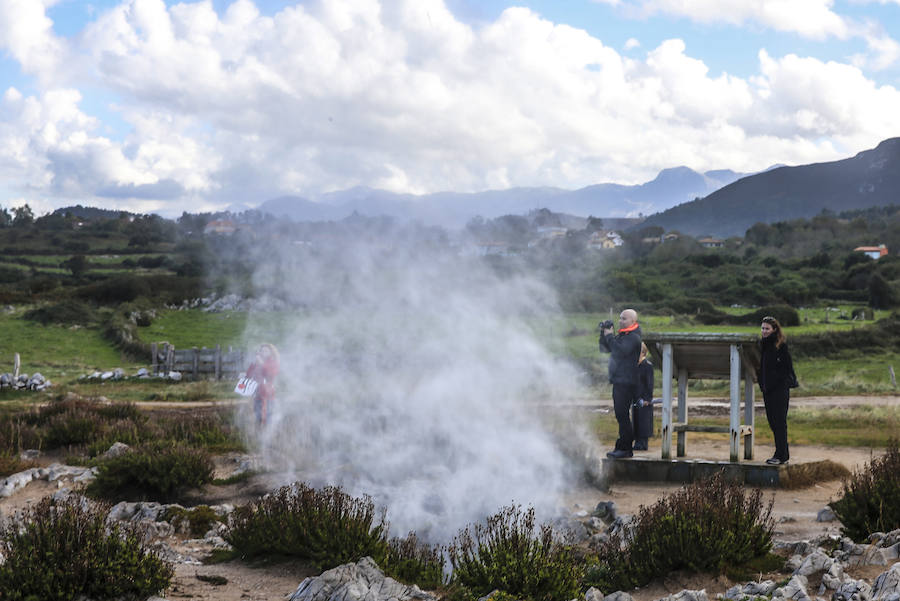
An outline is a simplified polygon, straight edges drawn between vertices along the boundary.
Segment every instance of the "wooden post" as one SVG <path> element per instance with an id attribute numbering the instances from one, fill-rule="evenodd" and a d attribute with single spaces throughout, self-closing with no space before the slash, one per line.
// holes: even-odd
<path id="1" fill-rule="evenodd" d="M 897 383 L 895 374 L 893 366 L 891 366 L 893 365 L 889 366 L 889 370 L 892 387 L 896 388 L 897 387 Z"/>
<path id="2" fill-rule="evenodd" d="M 215 376 L 215 380 L 217 381 L 221 380 L 222 374 L 222 355 L 221 348 L 220 344 L 216 344 L 215 349 L 215 357 L 214 364 Z"/>
<path id="3" fill-rule="evenodd" d="M 673 348 L 671 343 L 666 343 L 662 345 L 662 390 L 663 400 L 661 434 L 661 459 L 671 459 L 672 427 L 672 389 L 673 367 Z"/>
<path id="4" fill-rule="evenodd" d="M 13 383 L 15 386 L 15 382 L 17 381 L 20 369 L 20 356 L 17 351 L 14 355 Z"/>
<path id="5" fill-rule="evenodd" d="M 167 344 L 166 355 L 166 374 L 174 371 L 175 357 L 175 349 L 174 345 Z"/>
<path id="6" fill-rule="evenodd" d="M 687 371 L 686 367 L 680 367 L 678 373 L 678 422 L 686 425 L 688 421 L 687 402 L 687 386 L 688 382 Z M 677 434 L 677 457 L 683 457 L 686 455 L 686 431 L 680 430 Z"/>
<path id="7" fill-rule="evenodd" d="M 737 344 L 730 345 L 730 462 L 739 462 L 738 452 L 741 428 L 740 425 L 740 410 L 739 412 L 740 398 L 741 360 Z"/>
<path id="8" fill-rule="evenodd" d="M 151 350 L 151 373 L 155 375 L 157 374 L 158 360 L 158 349 L 157 344 L 158 343 L 154 342 L 150 344 Z"/>
<path id="9" fill-rule="evenodd" d="M 193 380 L 196 381 L 199 379 L 199 349 L 196 347 L 192 347 L 192 366 Z"/>
<path id="10" fill-rule="evenodd" d="M 753 379 L 752 367 L 747 362 L 744 366 L 744 424 L 749 427 L 749 431 L 744 438 L 744 460 L 752 460 L 754 457 L 755 433 L 755 422 L 754 399 L 755 389 Z"/>

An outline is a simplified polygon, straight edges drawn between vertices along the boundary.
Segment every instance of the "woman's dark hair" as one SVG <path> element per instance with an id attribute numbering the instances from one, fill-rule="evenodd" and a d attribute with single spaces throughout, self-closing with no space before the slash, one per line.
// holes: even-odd
<path id="1" fill-rule="evenodd" d="M 775 344 L 776 348 L 780 348 L 785 343 L 786 339 L 781 326 L 776 317 L 766 316 L 762 318 L 762 322 L 771 325 L 773 329 L 773 336 L 775 336 Z"/>

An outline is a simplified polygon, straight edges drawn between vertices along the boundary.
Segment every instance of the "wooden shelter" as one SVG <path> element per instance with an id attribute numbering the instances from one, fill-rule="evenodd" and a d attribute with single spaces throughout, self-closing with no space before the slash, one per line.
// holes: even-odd
<path id="1" fill-rule="evenodd" d="M 717 333 L 648 333 L 641 336 L 662 371 L 662 459 L 671 459 L 672 432 L 677 433 L 677 457 L 685 457 L 686 432 L 721 432 L 730 434 L 730 462 L 738 462 L 740 441 L 744 441 L 744 460 L 752 460 L 754 451 L 754 396 L 756 377 L 760 359 L 756 336 L 751 334 Z M 730 379 L 730 426 L 691 426 L 688 421 L 688 379 Z M 677 422 L 672 420 L 673 378 L 677 380 Z M 742 377 L 744 406 L 742 424 L 740 408 Z"/>

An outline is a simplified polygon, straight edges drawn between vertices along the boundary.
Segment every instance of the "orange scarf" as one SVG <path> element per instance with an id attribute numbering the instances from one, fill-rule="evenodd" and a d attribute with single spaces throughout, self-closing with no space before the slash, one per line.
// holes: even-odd
<path id="1" fill-rule="evenodd" d="M 628 333 L 638 328 L 639 326 L 638 322 L 635 322 L 635 323 L 628 327 L 619 329 L 618 332 L 619 334 Z"/>

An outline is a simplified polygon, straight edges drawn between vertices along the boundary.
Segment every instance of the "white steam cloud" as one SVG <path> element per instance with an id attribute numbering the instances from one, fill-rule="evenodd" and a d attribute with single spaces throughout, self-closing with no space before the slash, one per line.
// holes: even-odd
<path id="1" fill-rule="evenodd" d="M 281 370 L 272 420 L 259 439 L 267 464 L 286 471 L 285 477 L 308 481 L 314 485 L 338 484 L 353 495 L 370 495 L 379 506 L 386 506 L 393 536 L 413 530 L 422 538 L 445 542 L 464 527 L 512 503 L 534 506 L 542 519 L 552 516 L 573 469 L 539 413 L 538 405 L 572 397 L 580 379 L 574 367 L 550 354 L 534 333 L 556 310 L 553 291 L 529 277 L 497 275 L 476 258 L 461 256 L 445 244 L 435 245 L 405 238 L 402 231 L 373 241 L 361 230 L 328 245 L 295 245 L 263 260 L 255 275 L 256 286 L 286 297 L 301 310 L 280 322 Z M 251 326 L 247 338 L 259 342 L 259 333 Z"/>

